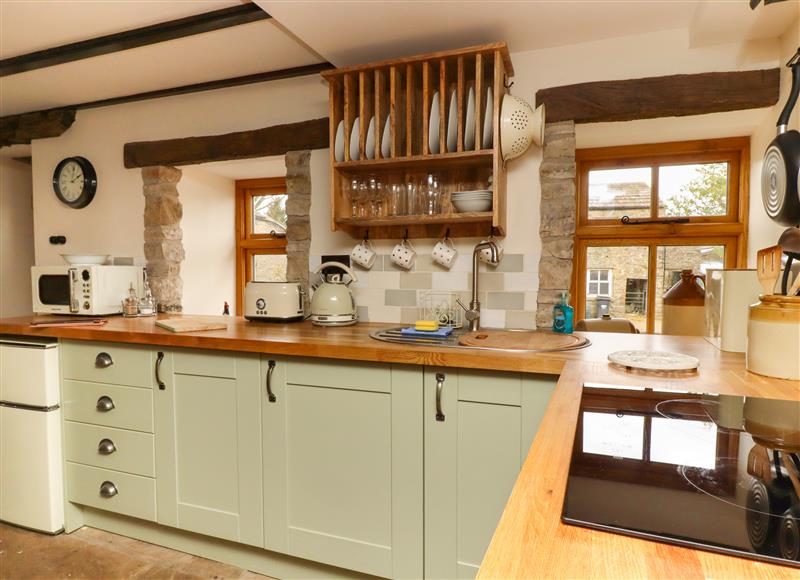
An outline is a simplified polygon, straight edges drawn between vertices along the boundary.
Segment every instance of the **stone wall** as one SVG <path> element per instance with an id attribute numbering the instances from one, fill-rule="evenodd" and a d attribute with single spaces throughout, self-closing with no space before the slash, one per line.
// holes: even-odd
<path id="1" fill-rule="evenodd" d="M 311 197 L 310 150 L 289 152 L 285 155 L 287 196 L 286 208 L 287 220 L 287 281 L 299 281 L 307 285 L 309 278 L 309 254 L 311 239 L 310 217 Z"/>
<path id="2" fill-rule="evenodd" d="M 182 312 L 182 281 L 180 274 L 180 265 L 185 256 L 180 223 L 182 216 L 182 207 L 179 197 L 177 186 L 182 174 L 180 169 L 168 166 L 154 166 L 142 168 L 143 190 L 145 198 L 144 221 L 144 250 L 147 272 L 151 290 L 158 303 L 159 311 L 166 312 Z"/>
<path id="3" fill-rule="evenodd" d="M 575 150 L 575 127 L 572 121 L 547 124 L 545 128 L 545 140 L 540 171 L 541 193 L 540 216 L 540 234 L 542 242 L 542 251 L 539 264 L 539 287 L 537 301 L 536 326 L 540 328 L 552 327 L 552 309 L 562 292 L 570 289 L 573 264 L 573 251 L 576 221 L 576 202 L 575 181 L 576 173 Z"/>

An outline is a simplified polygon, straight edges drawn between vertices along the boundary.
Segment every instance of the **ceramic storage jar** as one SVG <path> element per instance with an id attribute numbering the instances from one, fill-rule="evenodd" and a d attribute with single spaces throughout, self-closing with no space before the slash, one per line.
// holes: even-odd
<path id="1" fill-rule="evenodd" d="M 791 297 L 779 295 L 761 295 L 758 302 L 749 307 L 748 334 L 746 365 L 748 371 L 771 377 L 796 380 L 800 379 L 800 297 Z"/>

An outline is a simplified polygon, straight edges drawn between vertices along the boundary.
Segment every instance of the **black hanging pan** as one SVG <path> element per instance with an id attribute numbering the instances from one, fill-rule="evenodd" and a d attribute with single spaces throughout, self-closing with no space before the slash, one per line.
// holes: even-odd
<path id="1" fill-rule="evenodd" d="M 800 222 L 800 150 L 800 132 L 788 129 L 789 120 L 800 93 L 800 47 L 797 52 L 786 65 L 792 70 L 792 85 L 788 100 L 779 116 L 777 124 L 778 134 L 768 147 L 765 154 L 762 170 L 762 198 L 766 212 L 771 219 L 784 226 L 797 226 Z"/>

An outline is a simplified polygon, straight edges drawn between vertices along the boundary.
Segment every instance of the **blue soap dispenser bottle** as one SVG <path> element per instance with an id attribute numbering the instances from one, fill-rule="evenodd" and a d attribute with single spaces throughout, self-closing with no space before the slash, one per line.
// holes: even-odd
<path id="1" fill-rule="evenodd" d="M 568 293 L 562 290 L 560 300 L 553 308 L 553 331 L 557 333 L 572 334 L 574 329 L 574 308 L 568 304 Z"/>

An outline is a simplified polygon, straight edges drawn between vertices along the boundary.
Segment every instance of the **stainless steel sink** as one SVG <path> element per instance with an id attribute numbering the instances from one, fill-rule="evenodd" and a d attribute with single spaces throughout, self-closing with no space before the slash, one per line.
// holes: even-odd
<path id="1" fill-rule="evenodd" d="M 408 326 L 400 326 L 371 331 L 370 337 L 380 341 L 425 347 L 435 347 L 458 348 L 472 350 L 484 350 L 514 352 L 553 352 L 553 349 L 514 349 L 477 346 L 467 346 L 459 344 L 459 338 L 470 331 L 466 328 L 456 329 L 446 338 L 440 338 L 424 336 L 411 336 L 402 334 L 401 330 Z M 526 333 L 541 332 L 536 330 L 518 329 L 503 329 L 507 331 Z M 556 350 L 573 350 L 588 346 L 591 342 L 587 342 L 577 347 L 570 347 Z M 482 332 L 491 333 L 493 329 L 482 329 Z"/>

